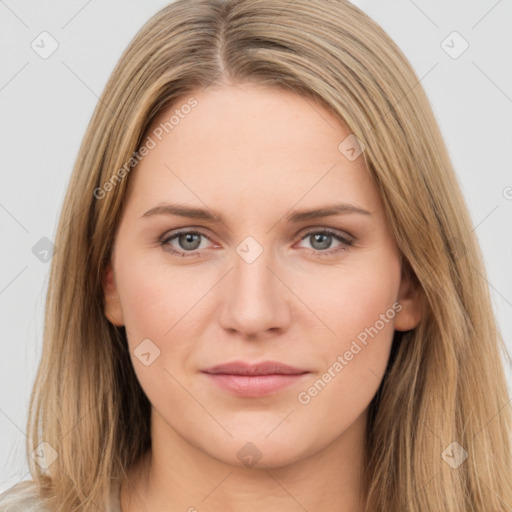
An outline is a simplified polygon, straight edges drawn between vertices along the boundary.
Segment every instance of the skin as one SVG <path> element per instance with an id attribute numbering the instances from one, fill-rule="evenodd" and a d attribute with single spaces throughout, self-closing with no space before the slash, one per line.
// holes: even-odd
<path id="1" fill-rule="evenodd" d="M 104 272 L 105 314 L 113 324 L 126 326 L 130 351 L 137 377 L 152 405 L 151 426 L 153 452 L 130 470 L 121 487 L 122 512 L 149 511 L 287 511 L 312 510 L 358 512 L 363 510 L 360 486 L 368 405 L 378 389 L 388 361 L 394 330 L 411 330 L 421 321 L 420 293 L 401 271 L 401 258 L 384 213 L 382 202 L 361 156 L 351 162 L 337 147 L 351 132 L 326 108 L 292 92 L 249 84 L 211 87 L 192 95 L 199 103 L 132 171 L 125 205 L 116 234 L 112 260 Z M 310 371 L 298 384 L 264 397 L 240 397 L 218 388 L 199 370 L 235 360 L 254 363 L 272 359 Z M 398 301 L 402 308 L 307 405 L 298 402 L 298 393 L 308 389 L 350 348 L 352 341 Z M 345 202 L 369 211 L 369 215 L 350 213 L 291 223 L 284 220 L 288 212 Z M 219 212 L 223 223 L 163 214 L 143 217 L 143 213 L 165 201 Z M 237 247 L 250 235 L 264 250 L 251 264 L 237 254 Z M 161 354 L 146 367 L 133 352 L 145 338 L 159 348 Z M 250 441 L 262 457 L 253 465 L 244 465 L 237 454 Z M 158 243 L 183 227 L 207 235 L 191 240 L 175 238 L 163 246 Z M 333 238 L 322 241 L 317 232 L 327 228 L 352 240 L 352 246 Z M 175 105 L 153 122 L 151 131 L 176 110 Z M 200 252 L 198 257 L 183 257 L 169 253 L 169 246 L 180 252 Z"/>

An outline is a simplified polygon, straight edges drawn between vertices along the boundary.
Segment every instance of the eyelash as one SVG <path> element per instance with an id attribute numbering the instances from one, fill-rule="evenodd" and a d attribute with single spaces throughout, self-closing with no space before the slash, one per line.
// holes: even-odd
<path id="1" fill-rule="evenodd" d="M 331 257 L 339 254 L 347 250 L 355 241 L 343 236 L 336 232 L 328 229 L 311 230 L 303 236 L 300 241 L 306 239 L 310 236 L 316 234 L 329 235 L 344 245 L 336 249 L 323 251 L 312 249 L 316 254 L 325 257 Z M 191 252 L 183 251 L 177 251 L 170 246 L 169 242 L 184 234 L 193 234 L 200 235 L 211 241 L 211 239 L 205 234 L 200 231 L 192 230 L 183 230 L 174 233 L 169 236 L 165 236 L 159 240 L 159 244 L 164 247 L 167 246 L 166 250 L 173 255 L 179 257 L 198 257 L 202 255 L 200 251 Z"/>

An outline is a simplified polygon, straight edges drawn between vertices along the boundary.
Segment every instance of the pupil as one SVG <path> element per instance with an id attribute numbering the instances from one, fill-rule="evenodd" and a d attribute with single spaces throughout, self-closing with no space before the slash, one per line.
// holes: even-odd
<path id="1" fill-rule="evenodd" d="M 314 236 L 315 244 L 318 240 L 320 243 L 320 247 L 315 247 L 318 249 L 325 249 L 329 247 L 330 245 L 330 240 L 331 236 L 327 234 L 317 234 L 312 236 Z M 323 237 L 324 241 L 322 242 L 321 238 L 322 239 Z"/>
<path id="2" fill-rule="evenodd" d="M 180 239 L 180 243 L 184 249 L 196 249 L 198 246 L 197 242 L 199 239 L 199 235 L 195 234 L 192 234 L 188 233 L 190 234 L 181 235 Z M 195 247 L 194 244 L 194 238 L 196 238 L 195 243 Z M 181 243 L 184 239 L 184 243 L 182 245 Z M 192 244 L 192 247 L 188 245 L 188 244 Z"/>

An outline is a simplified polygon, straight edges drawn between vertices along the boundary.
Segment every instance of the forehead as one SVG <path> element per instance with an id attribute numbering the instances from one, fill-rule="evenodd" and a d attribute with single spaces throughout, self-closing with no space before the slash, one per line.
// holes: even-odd
<path id="1" fill-rule="evenodd" d="M 336 115 L 324 106 L 312 99 L 281 88 L 271 88 L 253 84 L 243 84 L 235 86 L 210 87 L 182 97 L 158 116 L 152 124 L 149 132 L 163 128 L 162 138 L 173 139 L 183 152 L 192 156 L 198 153 L 197 149 L 201 145 L 207 149 L 212 149 L 209 145 L 213 142 L 218 150 L 222 149 L 251 151 L 251 155 L 261 155 L 263 149 L 278 149 L 282 152 L 288 150 L 294 152 L 299 145 L 310 151 L 321 152 L 330 152 L 337 149 L 338 137 L 347 135 L 351 132 Z M 193 100 L 196 105 L 188 107 Z"/>
<path id="2" fill-rule="evenodd" d="M 333 112 L 310 98 L 282 89 L 246 84 L 234 86 L 211 87 L 184 96 L 160 114 L 152 123 L 146 135 L 154 141 L 154 147 L 142 159 L 130 179 L 131 185 L 138 197 L 144 196 L 155 202 L 177 193 L 180 199 L 192 199 L 196 204 L 200 194 L 218 204 L 226 200 L 226 194 L 231 195 L 231 201 L 257 201 L 259 206 L 285 200 L 291 204 L 306 195 L 308 200 L 325 199 L 331 201 L 345 194 L 351 199 L 375 194 L 362 156 L 351 161 L 340 151 L 339 146 L 350 134 L 350 130 Z"/>

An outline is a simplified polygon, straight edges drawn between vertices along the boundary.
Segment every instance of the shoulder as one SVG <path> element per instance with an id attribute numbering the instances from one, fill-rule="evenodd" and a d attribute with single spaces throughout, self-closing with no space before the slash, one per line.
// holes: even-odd
<path id="1" fill-rule="evenodd" d="M 38 485 L 33 481 L 23 481 L 8 489 L 0 494 L 0 512 L 50 512 L 43 504 L 41 499 L 38 494 Z"/>
<path id="2" fill-rule="evenodd" d="M 23 481 L 8 489 L 0 494 L 0 512 L 51 512 L 44 504 L 42 499 L 39 496 L 37 483 L 33 481 Z M 107 512 L 121 512 L 120 499 L 120 483 L 111 483 L 110 500 L 106 508 Z"/>

